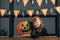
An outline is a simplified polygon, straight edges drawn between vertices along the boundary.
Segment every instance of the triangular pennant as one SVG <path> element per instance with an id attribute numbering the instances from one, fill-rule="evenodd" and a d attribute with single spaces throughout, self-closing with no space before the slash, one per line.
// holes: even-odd
<path id="1" fill-rule="evenodd" d="M 48 2 L 48 0 L 45 0 L 46 5 Z"/>
<path id="2" fill-rule="evenodd" d="M 39 6 L 40 7 L 42 3 L 42 0 L 36 0 Z"/>
<path id="3" fill-rule="evenodd" d="M 24 12 L 22 12 L 22 16 L 25 16 Z"/>
<path id="4" fill-rule="evenodd" d="M 41 11 L 42 11 L 44 16 L 46 16 L 47 12 L 48 9 L 41 9 Z"/>
<path id="5" fill-rule="evenodd" d="M 7 10 L 3 9 L 0 9 L 1 13 L 2 18 L 5 14 Z"/>
<path id="6" fill-rule="evenodd" d="M 20 0 L 17 0 L 17 4 L 19 4 Z"/>
<path id="7" fill-rule="evenodd" d="M 32 1 L 32 5 L 33 5 L 35 1 L 33 0 Z"/>
<path id="8" fill-rule="evenodd" d="M 23 0 L 24 8 L 26 6 L 29 1 L 30 0 Z"/>
<path id="9" fill-rule="evenodd" d="M 1 8 L 0 11 L 1 13 Z"/>
<path id="10" fill-rule="evenodd" d="M 14 14 L 16 18 L 19 14 L 20 10 L 14 10 Z"/>
<path id="11" fill-rule="evenodd" d="M 60 6 L 56 7 L 55 8 L 60 15 Z"/>
<path id="12" fill-rule="evenodd" d="M 37 15 L 36 13 L 36 16 L 40 16 L 39 12 Z"/>
<path id="13" fill-rule="evenodd" d="M 10 16 L 11 12 L 10 9 L 8 13 Z"/>
<path id="14" fill-rule="evenodd" d="M 39 11 L 36 11 L 36 16 L 40 16 L 40 15 Z"/>
<path id="15" fill-rule="evenodd" d="M 51 0 L 51 2 L 55 5 L 56 0 Z"/>
<path id="16" fill-rule="evenodd" d="M 31 17 L 33 14 L 34 10 L 27 10 L 28 15 Z"/>
<path id="17" fill-rule="evenodd" d="M 9 0 L 10 4 L 13 0 Z"/>

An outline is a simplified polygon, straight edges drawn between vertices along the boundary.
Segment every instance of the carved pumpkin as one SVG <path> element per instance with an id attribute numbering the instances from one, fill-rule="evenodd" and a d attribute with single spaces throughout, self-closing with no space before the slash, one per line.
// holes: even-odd
<path id="1" fill-rule="evenodd" d="M 16 30 L 17 28 L 17 32 L 20 36 L 21 35 L 31 34 L 31 26 L 30 22 L 26 20 L 24 20 L 20 21 L 17 25 Z"/>

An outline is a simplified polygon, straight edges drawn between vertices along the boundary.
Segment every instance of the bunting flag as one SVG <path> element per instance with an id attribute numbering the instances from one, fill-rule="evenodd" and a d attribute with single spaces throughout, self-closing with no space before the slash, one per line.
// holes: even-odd
<path id="1" fill-rule="evenodd" d="M 1 10 L 0 8 L 0 12 L 1 14 Z"/>
<path id="2" fill-rule="evenodd" d="M 11 4 L 13 0 L 9 0 L 9 1 Z"/>
<path id="3" fill-rule="evenodd" d="M 9 10 L 8 14 L 11 15 L 11 11 Z"/>
<path id="4" fill-rule="evenodd" d="M 42 11 L 44 16 L 46 16 L 47 12 L 48 9 L 41 9 L 41 11 Z"/>
<path id="5" fill-rule="evenodd" d="M 20 1 L 20 0 L 16 0 L 17 2 L 18 5 Z"/>
<path id="6" fill-rule="evenodd" d="M 51 7 L 50 12 L 53 13 L 53 9 Z"/>
<path id="7" fill-rule="evenodd" d="M 40 7 L 42 3 L 42 0 L 36 0 L 39 6 Z"/>
<path id="8" fill-rule="evenodd" d="M 32 5 L 33 5 L 35 1 L 33 0 L 32 1 Z"/>
<path id="9" fill-rule="evenodd" d="M 34 10 L 27 10 L 28 15 L 31 17 L 33 14 Z"/>
<path id="10" fill-rule="evenodd" d="M 2 18 L 5 14 L 7 10 L 3 9 L 0 9 L 1 13 Z"/>
<path id="11" fill-rule="evenodd" d="M 36 16 L 40 16 L 40 15 L 39 11 L 36 11 Z"/>
<path id="12" fill-rule="evenodd" d="M 25 16 L 24 12 L 22 12 L 22 16 Z"/>
<path id="13" fill-rule="evenodd" d="M 17 0 L 18 3 L 20 0 Z"/>
<path id="14" fill-rule="evenodd" d="M 45 0 L 46 4 L 48 3 L 48 0 Z"/>
<path id="15" fill-rule="evenodd" d="M 55 8 L 60 15 L 60 6 L 56 7 Z"/>
<path id="16" fill-rule="evenodd" d="M 19 14 L 20 10 L 14 10 L 14 14 L 16 18 Z"/>
<path id="17" fill-rule="evenodd" d="M 51 2 L 55 5 L 56 0 L 51 0 Z"/>
<path id="18" fill-rule="evenodd" d="M 23 0 L 24 8 L 26 6 L 29 1 L 30 0 Z"/>

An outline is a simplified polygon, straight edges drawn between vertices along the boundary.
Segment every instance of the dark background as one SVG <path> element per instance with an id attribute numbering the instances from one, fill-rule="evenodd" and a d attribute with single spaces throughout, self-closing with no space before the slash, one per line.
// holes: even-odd
<path id="1" fill-rule="evenodd" d="M 42 6 L 41 7 L 38 7 L 37 3 L 36 3 L 36 0 L 33 6 L 31 5 L 31 1 L 30 0 L 26 7 L 24 7 L 22 1 L 18 4 L 16 3 L 16 0 L 14 0 L 14 9 L 17 9 L 22 11 L 25 11 L 29 9 L 32 9 L 34 10 L 37 11 L 37 10 L 40 10 L 40 15 L 42 15 L 42 13 L 41 10 L 42 8 L 48 8 L 48 12 L 47 12 L 47 15 L 53 15 L 53 14 L 58 14 L 55 12 L 55 8 L 54 8 L 55 6 L 51 2 L 50 0 L 48 0 L 48 4 L 46 5 L 45 0 L 43 0 Z M 6 21 L 10 19 L 6 19 L 4 18 L 2 19 L 0 18 L 0 26 L 5 28 L 6 30 L 10 30 L 6 28 L 9 28 L 9 21 Z M 0 0 L 0 8 L 9 10 L 9 0 Z M 55 24 L 54 24 L 55 22 L 53 21 L 54 19 L 50 19 L 50 21 L 48 21 L 49 19 L 44 18 L 44 20 L 46 20 L 46 22 L 44 21 L 47 26 L 47 29 L 49 29 L 48 26 L 50 22 L 53 22 L 54 25 L 53 26 L 54 29 L 53 29 L 53 32 L 49 32 L 49 33 L 54 33 L 55 32 Z M 56 6 L 60 6 L 60 0 L 56 0 Z M 20 18 L 17 18 L 17 19 L 16 18 L 14 22 L 18 22 L 16 20 L 20 20 Z M 58 21 L 58 27 L 60 28 L 60 25 L 59 25 L 60 24 L 60 21 Z M 50 12 L 51 7 L 53 9 L 53 13 Z M 60 20 L 60 15 L 59 15 L 59 18 L 57 18 L 57 20 Z M 60 34 L 60 30 L 59 31 L 58 34 Z M 49 22 L 48 25 L 47 25 L 47 22 Z M 8 12 L 7 12 L 8 15 Z M 5 23 L 5 24 L 2 24 Z M 49 26 L 52 27 L 52 26 Z M 1 21 L 1 20 L 3 20 Z M 4 21 L 5 20 L 5 22 Z M 51 21 L 51 20 L 53 20 Z M 3 26 L 3 25 L 5 25 Z M 26 14 L 26 13 L 25 14 Z M 35 13 L 34 13 L 35 14 Z M 15 25 L 15 24 L 14 24 Z M 52 25 L 52 24 L 51 24 Z M 15 26 L 14 26 L 15 27 Z M 49 31 L 49 30 L 48 30 Z M 9 33 L 9 32 L 8 33 Z"/>

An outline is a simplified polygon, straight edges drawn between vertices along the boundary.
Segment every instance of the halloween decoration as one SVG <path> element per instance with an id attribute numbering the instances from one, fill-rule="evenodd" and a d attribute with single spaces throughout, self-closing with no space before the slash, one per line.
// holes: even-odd
<path id="1" fill-rule="evenodd" d="M 39 11 L 36 11 L 36 16 L 39 16 L 40 15 Z"/>
<path id="2" fill-rule="evenodd" d="M 49 1 L 45 0 L 46 4 L 47 4 L 47 2 Z"/>
<path id="3" fill-rule="evenodd" d="M 1 13 L 2 18 L 4 15 L 5 15 L 7 10 L 5 9 L 0 9 Z"/>
<path id="4" fill-rule="evenodd" d="M 11 11 L 9 10 L 8 14 L 11 15 Z"/>
<path id="5" fill-rule="evenodd" d="M 41 7 L 42 3 L 43 0 L 36 0 L 36 2 L 37 2 L 39 7 Z"/>
<path id="6" fill-rule="evenodd" d="M 21 0 L 16 0 L 17 2 L 18 5 Z"/>
<path id="7" fill-rule="evenodd" d="M 16 18 L 19 14 L 21 12 L 19 11 L 21 10 L 14 10 L 14 14 Z"/>
<path id="8" fill-rule="evenodd" d="M 33 5 L 35 1 L 33 0 L 32 1 L 32 5 Z"/>
<path id="9" fill-rule="evenodd" d="M 60 14 L 60 6 L 56 7 L 55 6 L 56 11 Z"/>
<path id="10" fill-rule="evenodd" d="M 27 12 L 30 18 L 31 16 L 32 18 L 32 16 L 34 12 L 34 10 L 27 10 Z"/>
<path id="11" fill-rule="evenodd" d="M 29 1 L 30 0 L 22 0 L 25 8 L 25 6 L 26 6 Z"/>
<path id="12" fill-rule="evenodd" d="M 48 15 L 47 14 L 48 9 L 41 9 L 41 11 L 42 11 L 44 16 Z"/>
<path id="13" fill-rule="evenodd" d="M 9 1 L 11 4 L 13 0 L 9 0 Z"/>
<path id="14" fill-rule="evenodd" d="M 51 0 L 51 2 L 55 5 L 56 0 Z"/>
<path id="15" fill-rule="evenodd" d="M 30 29 L 31 23 L 30 25 L 29 21 L 25 20 L 21 20 L 23 21 L 20 21 L 17 25 L 16 29 L 18 34 L 20 35 L 24 35 L 31 34 L 31 27 Z"/>
<path id="16" fill-rule="evenodd" d="M 22 16 L 25 16 L 25 14 L 26 13 L 22 12 Z"/>
<path id="17" fill-rule="evenodd" d="M 53 13 L 53 9 L 51 7 L 50 12 Z"/>

